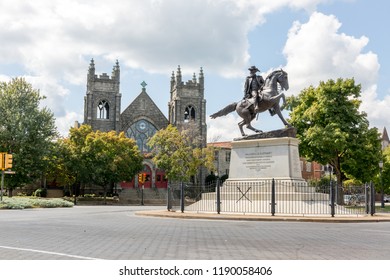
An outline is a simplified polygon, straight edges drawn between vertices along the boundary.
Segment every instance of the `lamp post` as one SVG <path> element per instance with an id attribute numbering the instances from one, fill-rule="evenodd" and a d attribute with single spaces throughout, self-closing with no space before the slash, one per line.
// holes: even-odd
<path id="1" fill-rule="evenodd" d="M 381 192 L 381 208 L 385 208 L 384 199 L 384 190 L 382 178 L 383 161 L 382 160 L 379 162 L 380 176 Z"/>

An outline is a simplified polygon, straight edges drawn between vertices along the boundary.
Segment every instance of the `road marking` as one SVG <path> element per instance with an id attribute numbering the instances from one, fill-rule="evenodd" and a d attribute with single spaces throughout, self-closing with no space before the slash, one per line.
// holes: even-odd
<path id="1" fill-rule="evenodd" d="M 38 253 L 53 255 L 63 256 L 68 257 L 79 259 L 90 260 L 102 260 L 102 259 L 87 257 L 75 255 L 68 254 L 55 252 L 40 250 L 31 249 L 25 248 L 14 247 L 6 246 L 1 246 L 0 244 L 0 248 L 12 250 L 24 251 Z"/>

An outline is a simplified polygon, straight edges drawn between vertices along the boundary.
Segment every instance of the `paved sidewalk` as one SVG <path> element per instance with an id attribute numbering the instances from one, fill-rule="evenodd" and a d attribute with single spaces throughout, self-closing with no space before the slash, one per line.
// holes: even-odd
<path id="1" fill-rule="evenodd" d="M 160 217 L 169 218 L 194 219 L 226 220 L 258 221 L 281 221 L 304 222 L 340 223 L 356 223 L 379 222 L 390 222 L 390 214 L 378 213 L 373 216 L 369 215 L 355 215 L 341 216 L 341 215 L 333 217 L 324 215 L 300 216 L 295 215 L 287 216 L 279 215 L 273 216 L 269 215 L 241 214 L 231 214 L 223 213 L 219 214 L 213 213 L 206 213 L 186 212 L 182 213 L 179 211 L 153 210 L 151 211 L 138 211 L 134 214 L 142 216 Z"/>

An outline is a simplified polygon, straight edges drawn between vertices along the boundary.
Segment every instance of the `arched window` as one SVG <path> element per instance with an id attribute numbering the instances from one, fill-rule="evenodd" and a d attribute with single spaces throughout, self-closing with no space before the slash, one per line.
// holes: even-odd
<path id="1" fill-rule="evenodd" d="M 137 145 L 142 153 L 146 153 L 151 152 L 151 148 L 147 145 L 148 140 L 154 135 L 157 131 L 156 127 L 151 123 L 144 119 L 142 119 L 134 123 L 127 129 L 126 134 L 127 138 L 132 138 L 136 140 Z"/>
<path id="2" fill-rule="evenodd" d="M 100 119 L 109 119 L 109 105 L 107 101 L 105 100 L 103 100 L 99 102 L 97 109 L 97 118 Z"/>
<path id="3" fill-rule="evenodd" d="M 187 122 L 195 120 L 195 108 L 192 106 L 190 105 L 186 107 L 184 114 L 184 121 Z"/>

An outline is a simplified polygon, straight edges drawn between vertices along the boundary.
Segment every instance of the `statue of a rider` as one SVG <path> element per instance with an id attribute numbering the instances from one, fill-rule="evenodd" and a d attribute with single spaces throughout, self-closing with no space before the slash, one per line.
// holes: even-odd
<path id="1" fill-rule="evenodd" d="M 263 87 L 265 81 L 261 75 L 256 75 L 256 73 L 261 71 L 255 66 L 251 66 L 251 67 L 247 69 L 250 71 L 250 75 L 246 77 L 246 79 L 244 87 L 244 99 L 248 100 L 249 106 L 248 104 L 247 108 L 254 104 L 254 112 L 257 112 L 258 107 L 260 102 L 261 102 L 261 94 L 260 94 Z"/>

